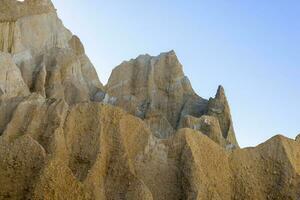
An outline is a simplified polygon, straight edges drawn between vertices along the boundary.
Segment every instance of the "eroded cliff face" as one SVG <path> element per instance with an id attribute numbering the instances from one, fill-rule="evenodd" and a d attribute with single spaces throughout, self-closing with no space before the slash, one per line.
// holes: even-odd
<path id="1" fill-rule="evenodd" d="M 62 22 L 58 18 L 54 8 L 51 2 L 47 0 L 25 0 L 23 3 L 15 0 L 4 0 L 0 2 L 0 51 L 5 52 L 10 54 L 11 58 L 18 67 L 22 75 L 23 80 L 31 92 L 36 92 L 47 98 L 65 99 L 66 103 L 73 104 L 79 102 L 93 100 L 98 92 L 102 91 L 103 87 L 97 76 L 94 68 L 85 54 L 84 49 L 79 39 L 63 26 Z"/>
<path id="2" fill-rule="evenodd" d="M 149 55 L 142 55 L 129 61 L 124 62 L 114 69 L 106 87 L 106 99 L 108 103 L 122 108 L 128 112 L 144 120 L 156 137 L 165 139 L 175 134 L 178 129 L 186 127 L 201 131 L 223 147 L 230 149 L 237 148 L 238 145 L 236 141 L 228 103 L 225 94 L 224 89 L 220 86 L 215 97 L 208 100 L 199 97 L 194 91 L 188 78 L 184 75 L 182 67 L 174 51 L 171 51 L 154 57 Z"/>
<path id="3" fill-rule="evenodd" d="M 26 0 L 22 3 L 12 0 L 1 0 L 0 5 L 0 168 L 0 199 L 63 200 L 69 199 L 96 200 L 141 200 L 220 199 L 224 200 L 243 199 L 288 199 L 295 200 L 300 198 L 300 150 L 299 135 L 295 141 L 279 135 L 254 148 L 238 149 L 229 107 L 223 87 L 219 88 L 214 98 L 206 100 L 197 95 L 184 75 L 182 67 L 173 51 L 156 56 L 142 55 L 137 58 L 123 63 L 114 70 L 107 85 L 103 87 L 98 78 L 92 65 L 86 55 L 80 40 L 64 27 L 58 18 L 51 2 L 47 0 Z"/>
<path id="4" fill-rule="evenodd" d="M 130 113 L 145 120 L 150 126 L 152 128 L 155 135 L 162 138 L 166 138 L 172 134 L 178 128 L 183 113 L 188 114 L 200 115 L 205 112 L 207 105 L 207 101 L 195 94 L 188 79 L 183 72 L 182 67 L 177 58 L 174 51 L 163 53 L 156 57 L 145 55 L 140 56 L 136 59 L 124 62 L 119 66 L 114 69 L 106 87 L 107 94 L 111 97 L 114 97 L 114 105 L 121 107 Z"/>

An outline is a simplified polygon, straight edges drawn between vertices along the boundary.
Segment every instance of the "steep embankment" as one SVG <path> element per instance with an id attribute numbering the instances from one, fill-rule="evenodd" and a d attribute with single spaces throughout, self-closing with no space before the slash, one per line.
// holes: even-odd
<path id="1" fill-rule="evenodd" d="M 198 97 L 184 73 L 174 51 L 163 53 L 158 56 L 143 55 L 123 63 L 114 69 L 107 85 L 103 87 L 96 74 L 94 67 L 90 62 L 79 39 L 62 25 L 50 0 L 27 0 L 20 2 L 13 0 L 1 0 L 0 5 L 0 184 L 0 199 L 63 200 L 69 199 L 96 200 L 109 200 L 132 199 L 159 200 L 206 199 L 210 200 L 251 199 L 288 199 L 295 200 L 300 198 L 300 145 L 298 137 L 296 141 L 281 136 L 277 136 L 254 148 L 239 149 L 235 136 L 229 106 L 225 94 L 224 89 L 220 86 L 214 98 L 208 100 Z"/>

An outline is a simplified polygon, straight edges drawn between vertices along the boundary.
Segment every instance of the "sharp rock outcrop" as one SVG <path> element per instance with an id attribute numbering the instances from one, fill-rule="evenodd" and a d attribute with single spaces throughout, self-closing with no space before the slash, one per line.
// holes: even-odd
<path id="1" fill-rule="evenodd" d="M 118 105 L 133 114 L 143 119 L 151 118 L 157 115 L 164 117 L 169 124 L 174 130 L 178 127 L 180 120 L 182 111 L 188 114 L 200 115 L 205 112 L 207 101 L 201 98 L 195 94 L 188 79 L 183 72 L 182 67 L 177 58 L 174 51 L 171 52 L 163 53 L 156 57 L 154 57 L 147 55 L 142 55 L 132 60 L 123 63 L 114 69 L 106 86 L 106 90 L 109 96 L 116 97 L 115 105 Z M 188 101 L 191 108 L 186 107 Z"/>
<path id="2" fill-rule="evenodd" d="M 114 69 L 105 88 L 108 96 L 114 99 L 111 103 L 124 109 L 130 113 L 142 119 L 148 124 L 154 135 L 160 138 L 167 138 L 172 135 L 180 128 L 186 127 L 196 129 L 200 131 L 206 129 L 204 133 L 220 144 L 227 147 L 234 148 L 238 147 L 233 128 L 230 111 L 223 87 L 219 87 L 216 97 L 209 100 L 204 99 L 198 96 L 194 91 L 187 77 L 184 75 L 182 67 L 174 51 L 171 51 L 155 57 L 147 55 L 142 55 L 129 61 L 123 63 Z M 206 126 L 212 126 L 210 129 Z"/>
<path id="3" fill-rule="evenodd" d="M 96 94 L 102 91 L 103 87 L 97 76 L 94 68 L 85 54 L 84 49 L 79 39 L 63 26 L 62 22 L 60 21 L 50 0 L 25 0 L 23 3 L 15 0 L 2 0 L 0 3 L 0 51 L 11 54 L 13 60 L 20 70 L 24 81 L 31 92 L 36 92 L 48 98 L 64 99 L 70 104 L 91 100 L 95 100 Z M 1 63 L 4 62 L 2 56 Z"/>
<path id="4" fill-rule="evenodd" d="M 300 142 L 300 134 L 297 136 L 296 136 L 295 140 L 299 142 Z"/>
<path id="5" fill-rule="evenodd" d="M 286 199 L 296 200 L 300 198 L 300 153 L 299 136 L 294 141 L 279 135 L 254 148 L 239 149 L 236 141 L 229 107 L 223 88 L 219 87 L 216 97 L 205 100 L 195 93 L 183 72 L 182 67 L 173 51 L 154 57 L 145 55 L 123 63 L 114 70 L 106 87 L 102 86 L 92 65 L 85 54 L 83 46 L 78 38 L 70 33 L 61 23 L 50 0 L 27 0 L 20 2 L 13 0 L 1 0 L 0 5 L 0 169 L 0 200 L 67 200 L 71 199 L 84 200 L 176 200 L 189 199 L 226 200 L 243 199 L 247 200 Z"/>

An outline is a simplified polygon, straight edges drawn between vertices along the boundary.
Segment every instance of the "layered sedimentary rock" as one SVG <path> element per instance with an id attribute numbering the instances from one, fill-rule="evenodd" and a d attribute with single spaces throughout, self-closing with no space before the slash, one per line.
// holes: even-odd
<path id="1" fill-rule="evenodd" d="M 172 135 L 180 128 L 187 127 L 198 130 L 207 129 L 203 132 L 225 147 L 232 148 L 238 147 L 236 140 L 231 118 L 229 106 L 225 94 L 224 89 L 220 86 L 215 97 L 208 100 L 199 97 L 194 91 L 188 79 L 183 72 L 182 66 L 178 60 L 174 50 L 155 57 L 148 55 L 142 55 L 129 61 L 123 63 L 114 69 L 106 86 L 107 98 L 111 104 L 121 107 L 130 113 L 142 119 L 148 124 L 154 135 L 160 138 L 167 138 Z M 211 128 L 206 127 L 211 125 Z"/>
<path id="2" fill-rule="evenodd" d="M 181 114 L 183 110 L 188 114 L 191 112 L 197 112 L 197 114 L 205 112 L 207 101 L 197 96 L 193 90 L 189 81 L 182 71 L 182 67 L 177 58 L 174 51 L 163 53 L 156 57 L 154 57 L 147 55 L 141 55 L 136 59 L 124 62 L 119 66 L 114 69 L 105 88 L 110 97 L 115 97 L 114 105 L 120 106 L 121 107 L 130 113 L 144 119 L 150 123 L 150 127 L 154 127 L 154 133 L 158 136 L 164 138 L 169 136 L 172 129 L 177 129 L 178 126 L 181 119 Z M 188 101 L 191 108 L 185 106 Z M 162 120 L 156 121 L 157 118 Z M 166 130 L 164 132 L 159 130 Z"/>
<path id="3" fill-rule="evenodd" d="M 0 95 L 3 96 L 9 97 L 20 96 L 29 95 L 29 90 L 22 77 L 20 70 L 13 61 L 13 60 L 10 54 L 6 53 L 0 52 Z"/>
<path id="4" fill-rule="evenodd" d="M 182 67 L 173 51 L 155 57 L 144 55 L 130 61 L 123 63 L 114 70 L 106 87 L 102 86 L 91 63 L 86 56 L 80 40 L 66 29 L 57 17 L 52 2 L 45 0 L 26 0 L 22 3 L 12 0 L 2 0 L 0 4 L 0 137 L 0 199 L 7 200 L 67 200 L 71 199 L 86 200 L 180 200 L 184 199 L 231 200 L 300 199 L 300 149 L 299 136 L 294 140 L 279 135 L 254 148 L 239 149 L 236 141 L 229 107 L 223 88 L 220 86 L 215 97 L 205 100 L 197 95 L 184 75 Z"/>
<path id="5" fill-rule="evenodd" d="M 41 96 L 30 96 L 19 103 L 0 140 L 1 145 L 0 152 L 0 183 L 5 186 L 0 188 L 0 199 L 129 199 L 255 199 L 299 199 L 300 175 L 300 147 L 299 143 L 281 136 L 277 136 L 256 148 L 242 149 L 229 152 L 206 136 L 192 129 L 180 129 L 170 140 L 160 140 L 153 136 L 151 131 L 143 121 L 115 107 L 98 103 L 80 103 L 70 107 L 63 101 L 55 100 L 46 100 Z"/>
<path id="6" fill-rule="evenodd" d="M 47 0 L 26 0 L 23 2 L 12 0 L 4 0 L 0 2 L 0 51 L 10 53 L 13 60 L 20 70 L 24 81 L 31 92 L 36 92 L 48 98 L 54 98 L 58 99 L 63 98 L 70 104 L 78 102 L 93 100 L 98 92 L 102 92 L 102 85 L 98 79 L 94 68 L 85 54 L 84 49 L 79 39 L 63 26 L 62 22 L 58 18 L 51 1 Z"/>

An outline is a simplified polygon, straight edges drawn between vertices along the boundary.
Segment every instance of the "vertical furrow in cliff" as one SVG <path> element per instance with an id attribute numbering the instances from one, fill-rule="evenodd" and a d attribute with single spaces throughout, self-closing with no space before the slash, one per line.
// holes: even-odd
<path id="1" fill-rule="evenodd" d="M 0 22 L 0 51 L 10 53 L 12 52 L 14 46 L 14 42 L 15 26 L 15 22 L 13 21 L 9 21 L 5 22 Z"/>
<path id="2" fill-rule="evenodd" d="M 121 141 L 120 128 L 118 123 L 120 119 L 116 118 L 117 116 L 115 112 L 115 118 L 113 119 L 109 119 L 110 128 L 106 126 L 106 129 L 109 128 L 110 130 L 105 130 L 106 134 L 109 134 L 112 139 L 111 150 L 108 166 L 107 176 L 105 182 L 106 191 L 106 195 L 108 199 L 125 199 L 128 189 L 130 185 L 130 181 L 135 177 L 132 173 L 129 168 L 127 159 L 123 143 Z"/>
<path id="3" fill-rule="evenodd" d="M 14 42 L 15 26 L 15 22 L 10 22 L 9 27 L 8 42 L 8 51 L 9 53 L 13 52 Z"/>

